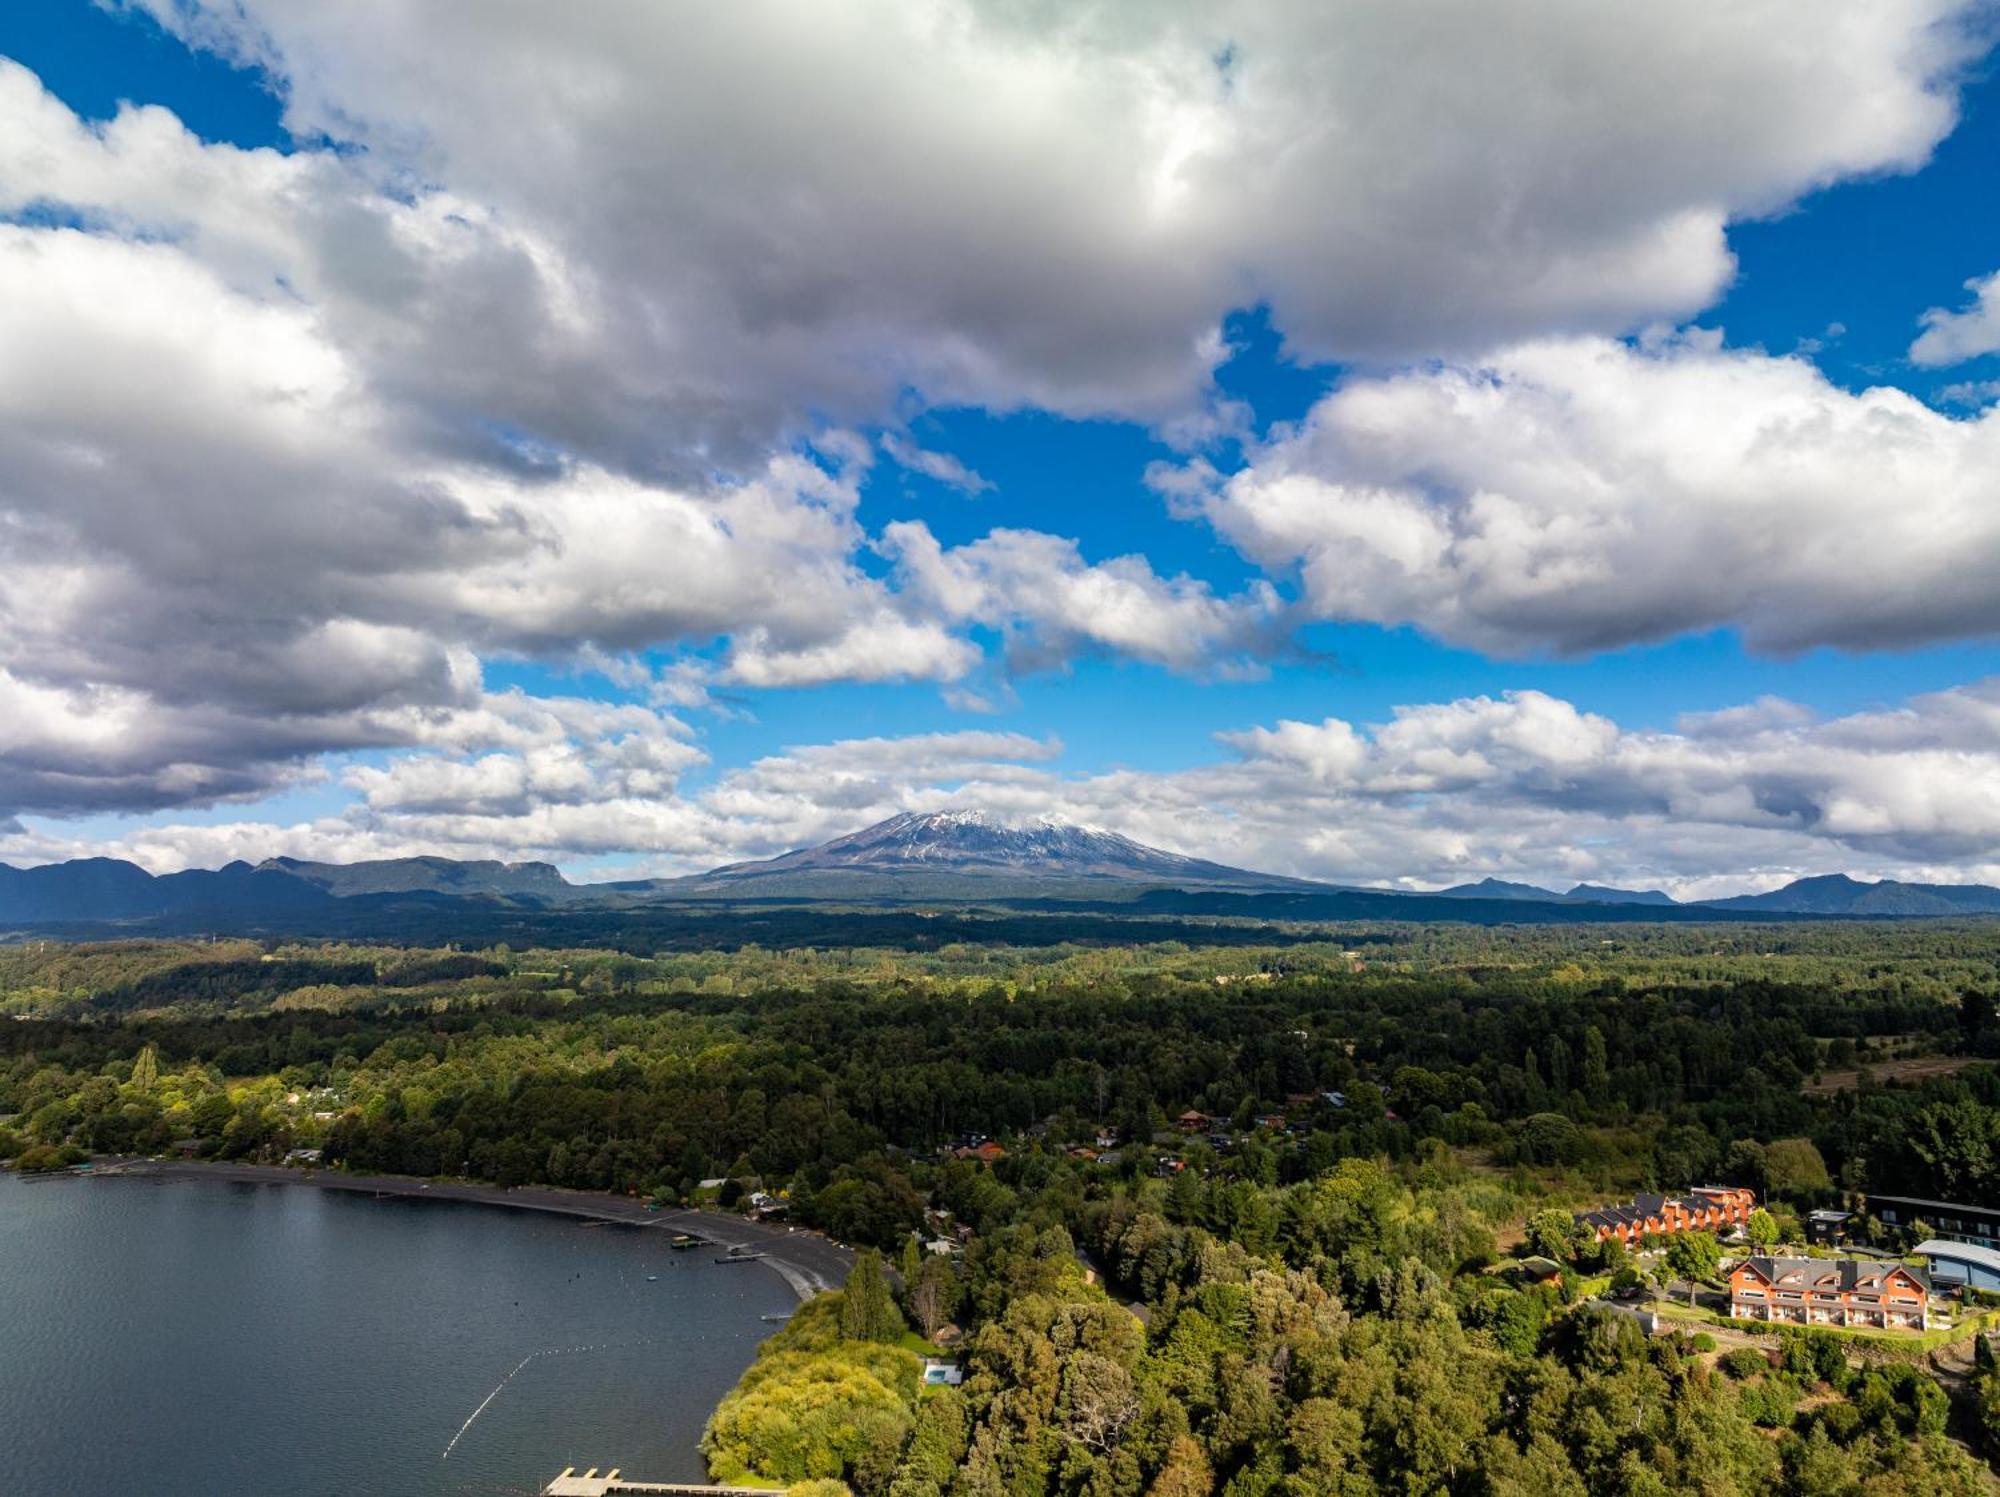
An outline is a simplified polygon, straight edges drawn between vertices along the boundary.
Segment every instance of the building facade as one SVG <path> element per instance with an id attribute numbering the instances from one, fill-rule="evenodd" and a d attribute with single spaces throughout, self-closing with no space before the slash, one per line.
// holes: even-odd
<path id="1" fill-rule="evenodd" d="M 1933 1285 L 1939 1289 L 1966 1288 L 2000 1292 L 2000 1250 L 1969 1243 L 1938 1239 L 1931 1239 L 1919 1244 L 1914 1251 L 1926 1259 Z"/>
<path id="2" fill-rule="evenodd" d="M 1730 1273 L 1730 1312 L 1733 1318 L 1797 1325 L 1847 1326 L 1920 1331 L 1928 1328 L 1929 1278 L 1926 1272 L 1897 1262 L 1756 1257 L 1740 1261 Z"/>
<path id="3" fill-rule="evenodd" d="M 1969 1243 L 1987 1248 L 2000 1249 L 2000 1208 L 1885 1195 L 1870 1195 L 1867 1202 L 1870 1213 L 1887 1226 L 1906 1227 L 1921 1221 L 1927 1225 L 1932 1236 L 1943 1240 Z"/>
<path id="4" fill-rule="evenodd" d="M 1616 1236 L 1632 1247 L 1646 1236 L 1667 1236 L 1690 1231 L 1709 1231 L 1719 1233 L 1744 1224 L 1757 1204 L 1755 1194 L 1745 1187 L 1697 1187 L 1678 1197 L 1642 1193 L 1629 1203 L 1576 1214 L 1576 1220 L 1600 1241 Z"/>

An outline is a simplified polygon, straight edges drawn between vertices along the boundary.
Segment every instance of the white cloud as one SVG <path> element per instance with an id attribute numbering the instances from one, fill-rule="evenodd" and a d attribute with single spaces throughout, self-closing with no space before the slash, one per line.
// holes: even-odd
<path id="1" fill-rule="evenodd" d="M 1289 340 L 1315 357 L 1387 357 L 1478 348 L 1547 329 L 1616 329 L 1705 306 L 1733 274 L 1723 228 L 1841 177 L 1916 167 L 1953 122 L 1957 74 L 1976 48 L 1961 0 L 1771 0 L 1751 7 L 1693 0 L 1614 13 L 1586 0 L 1501 10 L 1469 0 L 1422 8 L 1279 3 L 1048 6 L 849 4 L 662 11 L 601 0 L 572 4 L 138 0 L 170 28 L 268 66 L 283 82 L 294 129 L 364 143 L 369 162 L 436 184 L 517 239 L 530 263 L 480 254 L 463 286 L 411 299 L 422 332 L 449 316 L 473 343 L 381 349 L 490 411 L 501 395 L 522 427 L 632 455 L 761 445 L 805 409 L 872 421 L 906 388 L 932 402 L 1178 419 L 1203 403 L 1223 313 L 1268 298 Z M 584 409 L 563 381 L 527 378 L 584 358 L 596 376 Z M 501 339 L 529 369 L 487 359 Z"/>
<path id="2" fill-rule="evenodd" d="M 981 552 L 934 554 L 983 591 L 975 605 L 938 586 L 903 596 L 860 564 L 873 540 L 854 516 L 872 448 L 838 427 L 813 432 L 814 456 L 768 453 L 733 475 L 687 447 L 648 453 L 586 426 L 617 406 L 614 372 L 563 341 L 586 321 L 579 282 L 548 243 L 445 191 L 389 194 L 366 158 L 203 145 L 161 109 L 130 109 L 88 127 L 15 64 L 0 62 L 0 212 L 62 203 L 84 226 L 0 225 L 0 659 L 20 711 L 48 718 L 21 728 L 0 776 L 0 811 L 145 807 L 250 795 L 284 782 L 319 752 L 407 744 L 402 709 L 463 709 L 477 697 L 483 658 L 500 651 L 596 665 L 642 651 L 724 643 L 721 667 L 669 663 L 645 687 L 663 703 L 708 707 L 714 679 L 769 689 L 835 680 L 959 682 L 977 668 L 982 652 L 958 630 L 975 622 L 1038 641 L 1017 663 L 1058 664 L 1067 645 L 1133 650 L 1183 670 L 1207 670 L 1206 644 L 1229 648 L 1232 609 L 1190 581 L 1162 582 L 1135 558 L 1092 568 L 1072 543 L 1015 531 Z M 996 583 L 1001 549 L 1037 548 L 1059 564 L 1065 593 L 1055 621 L 1018 574 Z M 529 391 L 574 393 L 578 423 L 532 423 L 505 392 L 467 384 L 507 370 Z M 490 270 L 491 290 L 550 319 L 526 330 L 476 298 Z M 937 453 L 904 455 L 970 484 Z M 1187 644 L 1162 643 L 1183 622 L 1194 630 Z M 699 459 L 700 480 L 668 475 Z"/>
<path id="3" fill-rule="evenodd" d="M 1880 648 L 1990 635 L 2000 628 L 1993 564 L 2000 555 L 2000 413 L 1950 419 L 1894 388 L 1848 393 L 1804 360 L 1722 348 L 1719 335 L 1691 333 L 1628 344 L 1605 339 L 1549 340 L 1510 347 L 1474 365 L 1443 364 L 1344 384 L 1234 476 L 1209 479 L 1199 502 L 1219 532 L 1259 566 L 1299 580 L 1306 608 L 1320 617 L 1416 626 L 1452 643 L 1500 653 L 1588 652 L 1733 626 L 1757 649 Z"/>
<path id="4" fill-rule="evenodd" d="M 891 433 L 882 438 L 882 449 L 900 466 L 922 474 L 948 487 L 972 496 L 991 491 L 994 487 L 993 483 L 968 467 L 952 454 L 922 448 Z"/>
<path id="5" fill-rule="evenodd" d="M 1966 289 L 1974 294 L 1973 304 L 1960 311 L 1932 307 L 1921 315 L 1924 330 L 1910 347 L 1909 358 L 1919 366 L 1936 367 L 1951 365 L 2000 350 L 2000 272 L 1966 282 Z"/>
<path id="6" fill-rule="evenodd" d="M 23 860 L 113 850 L 161 868 L 276 852 L 343 859 L 427 851 L 469 856 L 615 861 L 650 872 L 684 872 L 815 843 L 901 811 L 971 805 L 1015 816 L 1050 814 L 1111 828 L 1151 843 L 1243 866 L 1341 881 L 1426 888 L 1492 874 L 1562 886 L 1577 881 L 1658 886 L 1701 898 L 1832 870 L 1940 881 L 2000 880 L 2000 678 L 1914 698 L 1899 708 L 1823 720 L 1777 699 L 1684 719 L 1674 731 L 1631 729 L 1538 691 L 1401 707 L 1385 724 L 1290 721 L 1218 735 L 1231 757 L 1181 771 L 1065 773 L 1060 742 L 995 731 L 845 740 L 784 750 L 691 787 L 680 776 L 699 759 L 672 724 L 651 723 L 643 709 L 566 704 L 552 717 L 531 699 L 500 697 L 433 729 L 440 745 L 349 774 L 364 797 L 346 815 L 301 825 L 148 826 L 108 844 L 86 845 L 34 826 L 0 838 L 0 854 Z"/>
<path id="7" fill-rule="evenodd" d="M 1294 353 L 1368 360 L 1462 352 L 1551 331 L 1619 330 L 1706 304 L 1732 275 L 1724 226 L 1843 176 L 1916 167 L 1952 122 L 1968 7 L 1945 0 L 1774 0 L 1755 6 L 1687 3 L 1614 16 L 1586 0 L 1506 16 L 1470 0 L 1436 11 L 1250 2 L 1232 7 L 730 6 L 673 12 L 615 3 L 127 0 L 198 42 L 268 66 L 302 145 L 290 154 L 203 142 L 158 107 L 86 124 L 19 67 L 0 60 L 0 679 L 0 816 L 213 803 L 283 786 L 330 750 L 424 750 L 356 782 L 376 817 L 357 837 L 608 849 L 620 836 L 661 855 L 730 842 L 677 796 L 684 751 L 642 729 L 526 728 L 482 690 L 482 663 L 500 654 L 567 664 L 694 650 L 626 689 L 705 710 L 716 682 L 766 689 L 848 679 L 933 681 L 972 703 L 989 633 L 1021 670 L 1101 651 L 1196 674 L 1246 673 L 1284 647 L 1296 612 L 1264 585 L 1230 596 L 1133 555 L 1095 561 L 1067 538 L 1010 528 L 949 548 L 915 522 L 873 536 L 856 514 L 872 429 L 940 404 L 1131 417 L 1188 446 L 1245 431 L 1243 411 L 1213 388 L 1225 314 L 1262 298 Z M 1277 571 L 1299 563 L 1314 607 L 1399 618 L 1499 647 L 1583 648 L 1735 616 L 1748 570 L 1770 568 L 1779 596 L 1747 625 L 1758 638 L 1931 638 L 1951 613 L 1979 624 L 1993 592 L 1923 563 L 1919 530 L 1970 515 L 1942 548 L 1982 555 L 1986 426 L 1942 423 L 1871 393 L 1864 418 L 1808 389 L 1796 402 L 1891 492 L 1911 492 L 1862 547 L 1840 511 L 1803 546 L 1759 542 L 1701 586 L 1620 585 L 1689 563 L 1647 500 L 1593 528 L 1583 500 L 1464 501 L 1472 522 L 1453 536 L 1407 454 L 1338 505 L 1257 498 L 1265 463 L 1212 504 L 1218 524 Z M 1883 557 L 1915 591 L 1821 588 L 1827 576 Z M 1451 368 L 1376 387 L 1392 396 L 1487 379 Z M 978 475 L 905 443 L 901 460 L 970 488 Z M 1704 544 L 1743 540 L 1706 500 Z M 1322 564 L 1335 551 L 1363 565 L 1358 582 Z M 1827 496 L 1801 481 L 1799 514 Z"/>
<path id="8" fill-rule="evenodd" d="M 909 619 L 885 605 L 870 615 L 850 619 L 832 636 L 786 646 L 766 626 L 754 626 L 736 637 L 727 667 L 730 680 L 761 687 L 815 684 L 836 680 L 873 681 L 896 680 L 954 681 L 971 671 L 981 656 L 977 648 L 934 622 Z"/>
<path id="9" fill-rule="evenodd" d="M 1082 649 L 1101 650 L 1190 672 L 1255 670 L 1255 660 L 1275 652 L 1290 629 L 1287 614 L 1274 589 L 1259 583 L 1237 597 L 1218 597 L 1206 583 L 1187 577 L 1161 578 L 1142 555 L 1129 555 L 1093 565 L 1085 562 L 1075 541 L 1037 531 L 997 529 L 979 540 L 946 550 L 922 522 L 904 521 L 885 526 L 881 548 L 894 559 L 904 595 L 957 624 L 983 624 L 1010 632 L 1010 656 L 1024 669 L 1060 662 Z"/>
<path id="10" fill-rule="evenodd" d="M 1935 391 L 1933 398 L 1938 405 L 1979 409 L 2000 401 L 2000 380 L 1954 382 Z"/>

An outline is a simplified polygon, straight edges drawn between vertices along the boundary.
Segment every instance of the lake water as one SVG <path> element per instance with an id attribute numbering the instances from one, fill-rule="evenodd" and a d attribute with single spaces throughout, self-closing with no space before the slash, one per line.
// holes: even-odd
<path id="1" fill-rule="evenodd" d="M 785 1284 L 764 1267 L 716 1267 L 706 1251 L 673 1252 L 660 1232 L 468 1205 L 369 1198 L 305 1187 L 132 1179 L 25 1181 L 0 1171 L 0 1493 L 121 1497 L 346 1497 L 532 1493 L 564 1466 L 619 1466 L 635 1477 L 702 1480 L 697 1441 L 706 1417 L 775 1327 L 759 1319 L 796 1306 Z"/>

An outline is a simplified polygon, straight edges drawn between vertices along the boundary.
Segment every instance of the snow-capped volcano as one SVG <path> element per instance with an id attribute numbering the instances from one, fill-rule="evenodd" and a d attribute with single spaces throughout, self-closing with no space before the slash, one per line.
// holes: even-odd
<path id="1" fill-rule="evenodd" d="M 926 874 L 1028 880 L 1108 880 L 1189 887 L 1265 888 L 1295 885 L 1293 880 L 1237 869 L 1148 846 L 1119 834 L 1047 817 L 1013 821 L 982 810 L 947 810 L 928 813 L 906 813 L 816 846 L 762 861 L 727 865 L 702 876 L 703 881 L 743 882 L 797 875 L 876 874 L 899 878 Z"/>

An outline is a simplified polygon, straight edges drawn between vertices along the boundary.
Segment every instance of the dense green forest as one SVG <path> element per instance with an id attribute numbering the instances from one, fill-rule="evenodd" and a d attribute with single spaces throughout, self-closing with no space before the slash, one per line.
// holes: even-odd
<path id="1" fill-rule="evenodd" d="M 1031 1494 L 1975 1492 L 2000 1444 L 2000 1378 L 1987 1351 L 1952 1373 L 1802 1336 L 1744 1358 L 1678 1335 L 1650 1341 L 1591 1296 L 1666 1270 L 1565 1240 L 1565 1211 L 1643 1189 L 1746 1183 L 1768 1199 L 1772 1230 L 1791 1237 L 1800 1212 L 1874 1189 L 2000 1203 L 2000 924 L 1910 926 L 1302 927 L 1260 942 L 1242 925 L 1211 942 L 1067 939 L 671 952 L 154 941 L 0 947 L 0 1155 L 37 1168 L 100 1152 L 276 1160 L 309 1148 L 328 1166 L 698 1198 L 705 1178 L 783 1195 L 794 1219 L 866 1247 L 861 1285 L 801 1313 L 717 1414 L 708 1445 L 716 1473 L 841 1480 L 859 1494 Z M 969 1375 L 958 1389 L 919 1388 L 915 1345 L 952 1338 Z M 1566 1260 L 1561 1281 L 1520 1283 L 1503 1261 L 1523 1240 Z M 990 1137 L 1000 1158 L 959 1157 Z"/>

